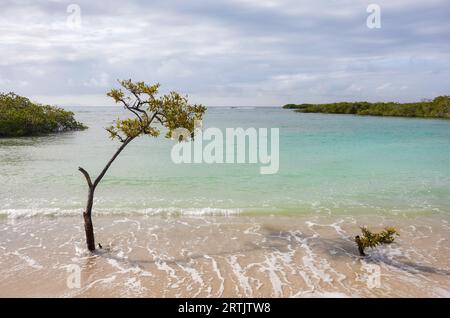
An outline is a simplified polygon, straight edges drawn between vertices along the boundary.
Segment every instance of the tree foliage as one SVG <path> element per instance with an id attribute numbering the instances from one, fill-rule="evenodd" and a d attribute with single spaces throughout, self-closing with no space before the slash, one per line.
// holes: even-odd
<path id="1" fill-rule="evenodd" d="M 391 227 L 387 227 L 379 233 L 374 233 L 370 231 L 367 227 L 361 227 L 362 236 L 356 236 L 355 241 L 358 247 L 359 251 L 361 255 L 365 255 L 364 250 L 367 248 L 374 248 L 382 244 L 389 244 L 394 242 L 395 236 L 399 236 L 398 232 L 395 228 Z"/>
<path id="2" fill-rule="evenodd" d="M 60 108 L 31 102 L 28 98 L 17 95 L 14 93 L 0 93 L 0 137 L 10 137 L 31 136 L 50 133 L 84 129 L 88 128 L 75 120 L 72 112 L 66 111 Z"/>
<path id="3" fill-rule="evenodd" d="M 170 138 L 174 130 L 178 128 L 184 128 L 193 133 L 196 120 L 201 120 L 206 108 L 201 105 L 192 105 L 188 103 L 187 97 L 183 96 L 176 92 L 170 92 L 169 94 L 158 96 L 160 84 L 149 85 L 142 82 L 133 82 L 130 80 L 119 81 L 122 88 L 116 89 L 112 89 L 107 95 L 111 97 L 129 111 L 134 114 L 134 118 L 130 118 L 123 120 L 119 119 L 107 129 L 112 139 L 119 139 L 122 143 L 135 138 L 141 135 L 148 135 L 154 137 L 160 136 L 160 128 L 152 125 L 155 121 L 167 129 L 166 137 Z"/>
<path id="4" fill-rule="evenodd" d="M 348 114 L 378 116 L 412 117 L 435 118 L 450 118 L 450 96 L 439 96 L 430 101 L 426 100 L 415 103 L 379 103 L 357 102 L 345 102 L 326 104 L 301 104 L 297 105 L 293 104 L 288 104 L 283 107 L 287 109 L 294 109 L 298 112 L 309 113 L 323 113 Z"/>

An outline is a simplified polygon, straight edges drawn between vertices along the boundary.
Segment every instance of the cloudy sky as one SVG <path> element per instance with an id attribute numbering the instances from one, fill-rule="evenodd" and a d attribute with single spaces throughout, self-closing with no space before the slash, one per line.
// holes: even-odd
<path id="1" fill-rule="evenodd" d="M 412 101 L 450 93 L 450 0 L 240 0 L 110 1 L 52 0 L 46 1 L 0 0 L 0 92 L 13 91 L 41 102 L 62 105 L 111 105 L 104 92 L 117 85 L 116 79 L 131 79 L 162 83 L 163 91 L 176 90 L 189 95 L 193 101 L 210 106 L 230 105 L 249 106 L 276 106 L 292 102 L 324 102 L 361 100 L 378 101 Z M 367 8 L 373 2 L 381 7 L 381 29 L 367 28 Z"/>

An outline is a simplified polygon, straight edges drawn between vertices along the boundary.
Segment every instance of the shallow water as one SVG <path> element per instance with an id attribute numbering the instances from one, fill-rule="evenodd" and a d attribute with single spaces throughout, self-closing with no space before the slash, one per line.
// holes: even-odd
<path id="1" fill-rule="evenodd" d="M 448 235 L 450 226 L 448 217 L 324 217 L 279 216 L 235 217 L 110 217 L 95 217 L 97 239 L 104 247 L 93 255 L 85 251 L 81 217 L 13 219 L 0 223 L 2 263 L 0 270 L 0 296 L 89 297 L 342 297 L 450 297 L 450 248 Z M 388 224 L 397 227 L 401 235 L 393 244 L 367 251 L 368 257 L 360 258 L 352 238 L 363 224 L 370 224 L 373 230 L 377 230 Z M 73 266 L 80 269 L 80 285 L 75 287 L 67 283 L 71 278 Z"/>
<path id="2" fill-rule="evenodd" d="M 31 138 L 0 139 L 0 296 L 96 297 L 119 296 L 174 297 L 381 297 L 450 297 L 450 164 L 450 122 L 443 120 L 362 117 L 318 114 L 299 114 L 286 110 L 271 108 L 233 109 L 212 107 L 205 118 L 204 128 L 275 127 L 280 129 L 280 171 L 274 175 L 259 175 L 259 164 L 175 165 L 170 159 L 171 140 L 142 138 L 130 144 L 114 164 L 97 190 L 94 209 L 97 240 L 105 247 L 92 255 L 86 252 L 81 214 L 85 205 L 86 187 L 84 179 L 77 169 L 80 165 L 95 175 L 117 148 L 117 143 L 109 140 L 103 128 L 120 114 L 120 108 L 73 108 L 78 119 L 91 126 L 87 131 Z M 402 235 L 393 244 L 372 250 L 366 258 L 359 257 L 353 239 L 363 224 L 377 231 L 386 225 L 396 226 Z M 79 288 L 70 289 L 67 284 L 70 266 L 80 267 L 81 283 Z"/>
<path id="3" fill-rule="evenodd" d="M 98 189 L 96 196 L 95 211 L 101 213 L 159 214 L 163 213 L 200 214 L 301 214 L 320 213 L 335 214 L 450 213 L 450 121 L 396 118 L 359 117 L 342 115 L 302 114 L 276 108 L 209 108 L 203 127 L 233 128 L 238 127 L 276 127 L 280 129 L 280 171 L 274 175 L 259 175 L 260 164 L 193 164 L 175 165 L 169 157 L 173 142 L 165 139 L 142 138 L 131 143 L 113 165 Z M 32 138 L 0 139 L 0 215 L 11 217 L 48 214 L 55 215 L 78 215 L 84 206 L 86 187 L 83 176 L 76 170 L 80 165 L 96 176 L 118 146 L 116 142 L 109 140 L 103 128 L 121 114 L 121 108 L 90 107 L 73 108 L 78 119 L 91 127 L 87 131 Z"/>

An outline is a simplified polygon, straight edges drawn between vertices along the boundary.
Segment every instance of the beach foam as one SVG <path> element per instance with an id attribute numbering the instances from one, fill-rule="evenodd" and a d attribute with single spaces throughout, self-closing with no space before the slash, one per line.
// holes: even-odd
<path id="1" fill-rule="evenodd" d="M 447 220 L 435 217 L 415 219 L 391 216 L 388 221 L 381 217 L 332 217 L 328 216 L 300 217 L 240 216 L 236 217 L 175 215 L 135 216 L 102 215 L 94 217 L 97 239 L 105 248 L 92 255 L 86 251 L 82 222 L 80 217 L 38 218 L 34 217 L 0 221 L 2 263 L 0 265 L 0 296 L 99 297 L 324 297 L 447 297 L 450 289 L 450 248 L 444 243 L 448 238 Z M 369 251 L 366 258 L 360 257 L 352 239 L 361 224 L 370 224 L 375 230 L 386 224 L 397 226 L 401 234 L 396 243 Z M 68 266 L 79 265 L 81 272 L 81 288 L 72 290 L 67 287 Z M 370 283 L 378 268 L 380 275 L 380 286 L 374 286 Z M 31 279 L 35 284 L 29 285 Z"/>

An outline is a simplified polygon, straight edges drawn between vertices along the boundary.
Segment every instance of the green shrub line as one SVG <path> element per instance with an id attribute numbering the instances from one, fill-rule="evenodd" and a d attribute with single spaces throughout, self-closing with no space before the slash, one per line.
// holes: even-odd
<path id="1" fill-rule="evenodd" d="M 409 117 L 430 118 L 450 118 L 450 96 L 439 96 L 430 101 L 426 101 L 413 103 L 401 103 L 387 102 L 383 103 L 355 102 L 344 102 L 325 104 L 288 104 L 282 107 L 288 109 L 293 109 L 297 112 L 308 113 L 352 114 L 356 115 L 377 116 Z"/>
<path id="2" fill-rule="evenodd" d="M 57 107 L 35 103 L 31 102 L 28 98 L 17 95 L 14 93 L 0 93 L 0 137 L 10 137 L 35 136 L 45 134 L 69 131 L 78 130 L 83 130 L 87 128 L 85 125 L 75 120 L 73 112 L 67 111 Z"/>

